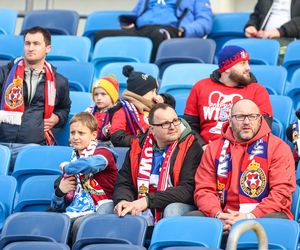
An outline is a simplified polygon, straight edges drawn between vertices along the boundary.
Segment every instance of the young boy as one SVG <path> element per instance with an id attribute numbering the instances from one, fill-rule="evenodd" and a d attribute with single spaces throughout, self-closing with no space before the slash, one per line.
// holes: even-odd
<path id="1" fill-rule="evenodd" d="M 93 84 L 92 91 L 92 95 L 95 105 L 88 107 L 86 111 L 94 115 L 98 122 L 97 139 L 101 141 L 108 141 L 110 138 L 109 127 L 110 129 L 110 120 L 109 109 L 111 109 L 117 101 L 119 96 L 118 92 L 119 90 L 119 86 L 118 82 L 112 74 L 107 76 L 99 79 Z"/>
<path id="2" fill-rule="evenodd" d="M 97 122 L 92 114 L 85 112 L 80 112 L 73 117 L 70 122 L 70 140 L 71 144 L 74 148 L 73 154 L 70 162 L 63 162 L 59 165 L 64 174 L 55 181 L 55 192 L 53 195 L 50 210 L 58 212 L 64 212 L 72 218 L 96 212 L 101 204 L 108 203 L 112 197 L 113 190 L 117 175 L 116 158 L 112 151 L 107 148 L 99 146 L 97 140 Z"/>

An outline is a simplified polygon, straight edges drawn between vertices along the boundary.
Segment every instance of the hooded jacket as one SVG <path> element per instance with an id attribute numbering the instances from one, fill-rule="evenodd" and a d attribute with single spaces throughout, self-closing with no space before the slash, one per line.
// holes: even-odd
<path id="1" fill-rule="evenodd" d="M 268 136 L 268 149 L 267 156 L 269 181 L 267 180 L 269 191 L 268 195 L 250 212 L 258 218 L 270 213 L 279 212 L 283 212 L 287 215 L 289 219 L 293 219 L 290 209 L 292 201 L 292 194 L 295 190 L 296 184 L 295 177 L 294 162 L 291 150 L 288 145 L 279 138 L 273 135 L 264 119 L 262 119 L 261 127 L 258 132 L 253 138 L 246 142 L 238 142 L 234 137 L 229 123 L 225 124 L 222 130 L 222 136 L 230 141 L 231 145 L 232 170 L 231 183 L 229 189 L 228 188 L 226 207 L 222 210 L 226 213 L 228 208 L 239 212 L 239 192 L 240 170 L 240 166 L 249 144 L 261 138 L 266 135 Z M 200 211 L 201 211 L 207 216 L 214 217 L 218 211 L 222 211 L 221 205 L 217 193 L 217 177 L 215 161 L 217 150 L 223 142 L 222 138 L 208 144 L 195 177 L 196 186 L 194 195 L 195 203 Z"/>

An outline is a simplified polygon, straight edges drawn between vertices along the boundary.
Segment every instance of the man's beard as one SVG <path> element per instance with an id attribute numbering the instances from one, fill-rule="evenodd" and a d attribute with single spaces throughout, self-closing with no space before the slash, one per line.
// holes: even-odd
<path id="1" fill-rule="evenodd" d="M 247 77 L 243 74 L 236 73 L 235 71 L 232 71 L 229 76 L 229 80 L 230 78 L 231 80 L 244 86 L 249 85 L 252 81 L 250 76 L 250 72 L 248 72 L 248 77 Z"/>

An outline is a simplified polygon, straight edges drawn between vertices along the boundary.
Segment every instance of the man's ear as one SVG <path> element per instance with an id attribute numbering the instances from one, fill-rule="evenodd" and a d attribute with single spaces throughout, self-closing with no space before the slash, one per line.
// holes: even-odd
<path id="1" fill-rule="evenodd" d="M 96 139 L 98 134 L 98 132 L 97 131 L 93 131 L 92 133 L 93 139 Z"/>
<path id="2" fill-rule="evenodd" d="M 51 50 L 52 49 L 51 45 L 47 45 L 46 48 L 46 53 L 48 54 Z"/>

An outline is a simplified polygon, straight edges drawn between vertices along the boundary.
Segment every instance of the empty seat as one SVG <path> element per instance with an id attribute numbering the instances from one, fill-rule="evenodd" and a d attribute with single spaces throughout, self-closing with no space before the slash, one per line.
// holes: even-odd
<path id="1" fill-rule="evenodd" d="M 121 244 L 93 244 L 86 246 L 81 249 L 82 250 L 145 250 L 147 249 L 142 246 L 135 245 L 129 244 L 131 245 Z"/>
<path id="2" fill-rule="evenodd" d="M 299 69 L 295 71 L 292 77 L 290 84 L 289 83 L 286 87 L 286 92 L 285 90 L 286 95 L 290 97 L 293 101 L 293 106 L 294 110 L 298 110 L 298 109 L 300 106 L 300 69 Z"/>
<path id="3" fill-rule="evenodd" d="M 70 250 L 70 247 L 66 244 L 59 243 L 55 242 L 46 242 L 40 241 L 42 242 L 36 241 L 25 241 L 21 242 L 14 242 L 7 245 L 2 249 L 5 250 Z"/>
<path id="4" fill-rule="evenodd" d="M 1 145 L 0 146 L 0 175 L 7 175 L 8 173 L 11 157 L 11 152 L 9 148 L 5 146 Z"/>
<path id="5" fill-rule="evenodd" d="M 26 13 L 24 18 L 23 23 L 21 30 L 21 34 L 23 34 L 25 30 L 35 26 L 40 26 L 47 29 L 52 35 L 76 35 L 80 16 L 76 11 L 66 10 L 35 10 Z"/>
<path id="6" fill-rule="evenodd" d="M 7 35 L 0 35 L 0 60 L 6 60 L 7 62 L 15 58 L 23 55 L 23 47 L 24 49 L 23 42 L 23 36 Z"/>
<path id="7" fill-rule="evenodd" d="M 300 49 L 300 41 L 298 40 L 292 41 L 294 42 L 289 43 L 286 49 L 284 57 L 282 66 L 286 68 L 288 72 L 287 80 L 290 81 L 291 81 L 293 75 L 296 70 L 299 69 L 300 65 L 300 57 L 299 53 Z"/>
<path id="8" fill-rule="evenodd" d="M 94 105 L 94 103 L 92 99 L 92 93 L 74 91 L 70 91 L 71 106 L 70 113 L 69 115 L 72 116 L 78 113 L 86 110 L 89 106 Z"/>
<path id="9" fill-rule="evenodd" d="M 15 10 L 11 9 L 7 9 L 1 8 L 0 11 L 0 35 L 4 34 L 5 35 L 9 34 L 13 35 L 15 32 L 15 30 L 17 19 L 18 14 Z"/>

